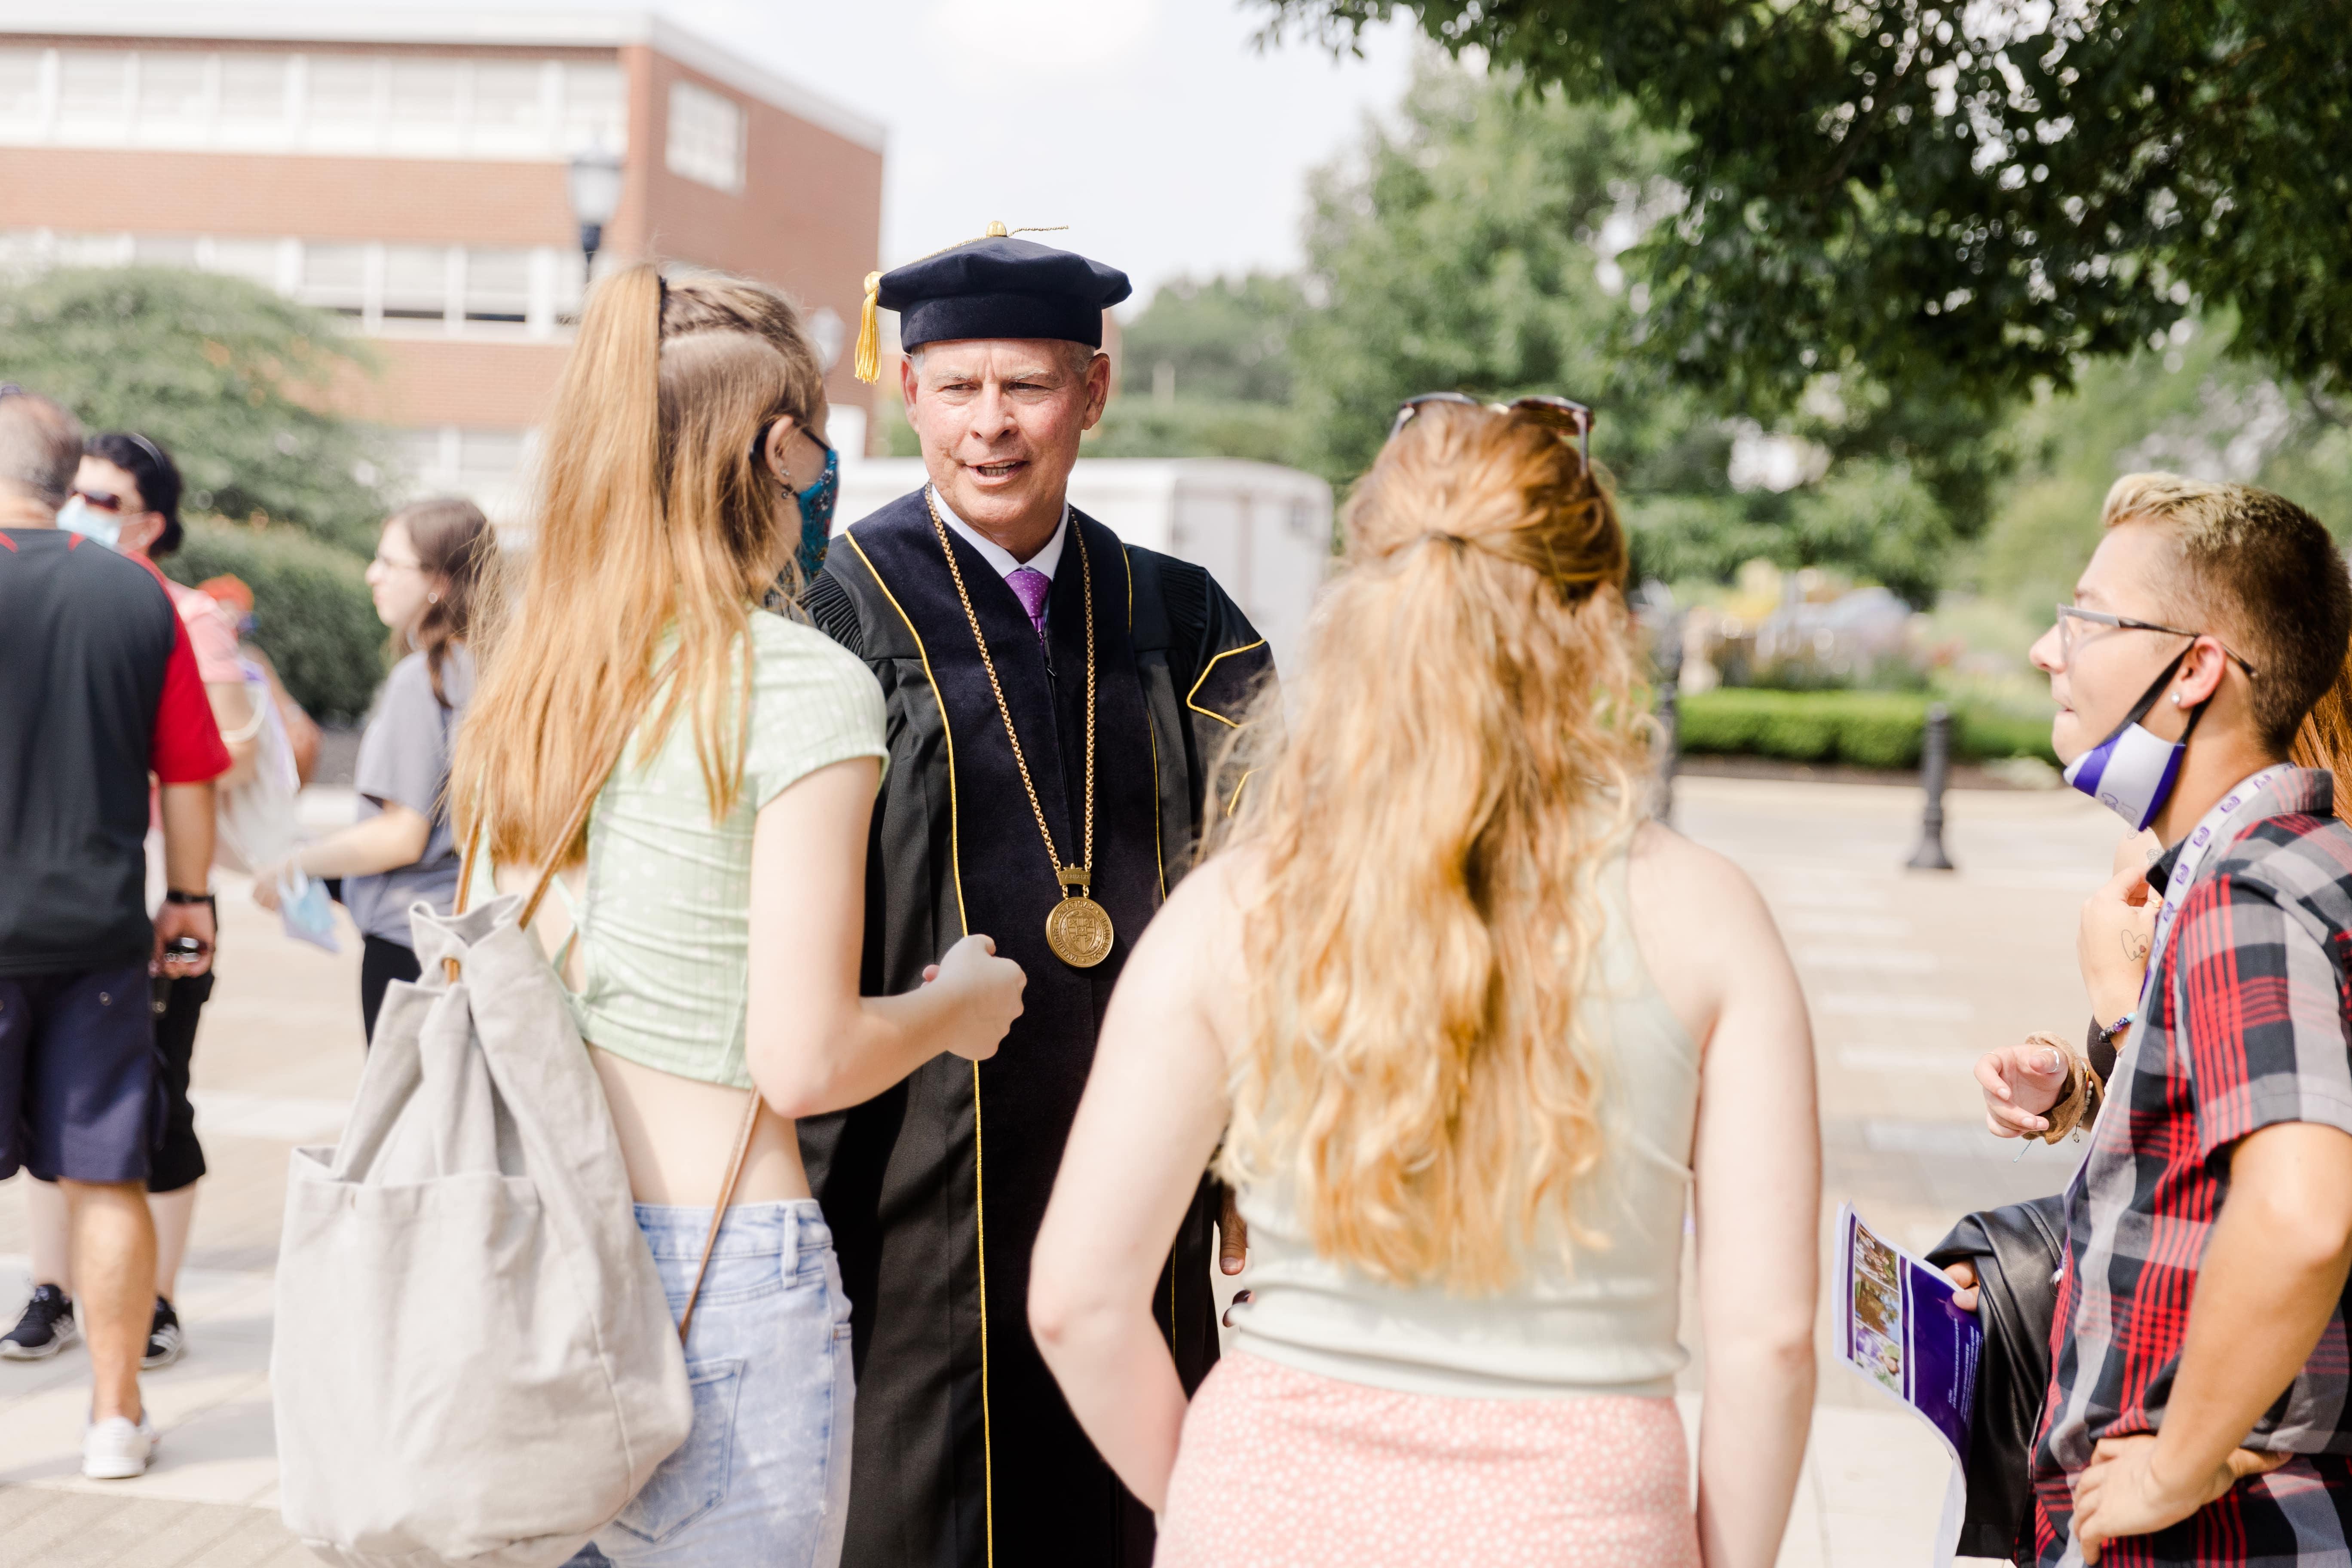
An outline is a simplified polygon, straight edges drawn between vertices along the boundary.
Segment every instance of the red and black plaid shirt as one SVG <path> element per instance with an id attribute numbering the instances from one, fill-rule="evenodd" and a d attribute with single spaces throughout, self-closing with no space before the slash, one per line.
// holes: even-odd
<path id="1" fill-rule="evenodd" d="M 2073 1564 L 2071 1479 L 2085 1468 L 2099 1439 L 2158 1430 L 2178 1370 L 2202 1254 L 2229 1188 L 2229 1153 L 2235 1142 L 2273 1124 L 2305 1121 L 2352 1131 L 2352 832 L 2332 818 L 2332 776 L 2296 769 L 2228 823 L 2236 838 L 2211 854 L 2181 905 L 2142 1016 L 2118 1061 L 2085 1158 L 2066 1193 L 2068 1231 L 2053 1331 L 2053 1384 L 2034 1458 L 2037 1562 Z M 2252 1430 L 2248 1447 L 2304 1456 L 2158 1534 L 2110 1542 L 2101 1561 L 2118 1565 L 2346 1563 L 2352 1530 L 2352 1360 L 2341 1303 L 2304 1370 Z M 2178 845 L 2158 868 L 2177 865 Z"/>

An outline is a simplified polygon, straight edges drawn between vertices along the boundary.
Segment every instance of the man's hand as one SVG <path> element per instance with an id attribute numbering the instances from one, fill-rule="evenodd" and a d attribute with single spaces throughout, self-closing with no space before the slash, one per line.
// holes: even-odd
<path id="1" fill-rule="evenodd" d="M 153 940 L 150 966 L 150 975 L 190 979 L 210 971 L 216 932 L 213 906 L 208 903 L 166 903 L 158 908 L 153 919 Z M 165 958 L 164 944 L 179 937 L 192 937 L 200 943 L 200 953 L 194 959 Z"/>
<path id="2" fill-rule="evenodd" d="M 2151 1433 L 2102 1440 L 2095 1449 L 2091 1464 L 2074 1480 L 2074 1513 L 2072 1529 L 2085 1563 L 2096 1563 L 2106 1541 L 2147 1534 L 2179 1521 L 2228 1492 L 2242 1479 L 2274 1470 L 2294 1456 L 2237 1448 L 2208 1473 L 2185 1482 L 2168 1481 L 2159 1476 L 2152 1463 L 2158 1438 Z"/>
<path id="3" fill-rule="evenodd" d="M 1996 1137 L 2006 1138 L 2036 1137 L 2050 1127 L 2045 1112 L 2057 1103 L 2068 1081 L 2068 1065 L 2063 1051 L 2030 1041 L 1986 1053 L 1976 1065 L 1975 1075 L 1984 1096 L 1987 1125 Z"/>
<path id="4" fill-rule="evenodd" d="M 2083 904 L 2078 923 L 2078 964 L 2095 1015 L 2104 1026 L 2136 1008 L 2146 974 L 2154 925 L 2160 902 L 2147 880 L 2147 870 L 2160 849 L 2153 834 L 2144 833 L 2126 837 L 2116 848 L 2112 879 Z"/>
<path id="5" fill-rule="evenodd" d="M 1241 1274 L 1246 1264 L 1248 1242 L 1247 1224 L 1239 1212 L 1237 1193 L 1231 1187 L 1220 1183 L 1221 1209 L 1218 1226 L 1220 1237 L 1219 1257 L 1221 1272 L 1229 1276 Z"/>

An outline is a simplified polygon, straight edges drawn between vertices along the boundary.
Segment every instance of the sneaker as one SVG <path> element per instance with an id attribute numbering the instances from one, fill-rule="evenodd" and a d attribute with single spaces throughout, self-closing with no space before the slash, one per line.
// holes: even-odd
<path id="1" fill-rule="evenodd" d="M 131 1479 L 144 1474 L 160 1437 L 144 1412 L 136 1424 L 121 1415 L 92 1423 L 85 1431 L 83 1445 L 83 1475 L 94 1479 Z"/>
<path id="2" fill-rule="evenodd" d="M 173 1309 L 169 1301 L 158 1296 L 142 1364 L 142 1368 L 151 1370 L 167 1365 L 179 1359 L 184 1349 L 184 1333 Z"/>
<path id="3" fill-rule="evenodd" d="M 79 1337 L 72 1304 L 61 1288 L 52 1283 L 37 1286 L 17 1323 L 5 1336 L 0 1336 L 0 1358 L 26 1361 L 49 1358 L 76 1342 Z"/>

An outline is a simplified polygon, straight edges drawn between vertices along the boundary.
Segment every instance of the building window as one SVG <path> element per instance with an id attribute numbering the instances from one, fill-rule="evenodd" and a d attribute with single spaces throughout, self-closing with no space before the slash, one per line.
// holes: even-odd
<path id="1" fill-rule="evenodd" d="M 383 278 L 380 313 L 384 320 L 445 320 L 448 313 L 449 279 L 449 251 L 447 247 L 394 245 L 383 247 Z"/>
<path id="2" fill-rule="evenodd" d="M 584 149 L 626 152 L 627 120 L 623 72 L 618 66 L 515 56 L 399 56 L 250 47 L 228 49 L 0 48 L 0 144 L 182 148 L 436 158 L 563 160 Z"/>
<path id="3" fill-rule="evenodd" d="M 142 52 L 139 58 L 138 109 L 141 120 L 170 122 L 202 119 L 210 112 L 210 85 L 207 55 L 187 52 Z"/>
<path id="4" fill-rule="evenodd" d="M 740 106 L 730 99 L 688 82 L 677 81 L 671 88 L 667 127 L 667 166 L 673 173 L 726 192 L 740 192 L 743 182 L 744 115 Z"/>
<path id="5" fill-rule="evenodd" d="M 525 250 L 474 248 L 465 252 L 464 317 L 467 321 L 520 323 L 529 320 L 531 300 L 531 252 Z"/>
<path id="6" fill-rule="evenodd" d="M 223 121 L 284 128 L 288 118 L 289 56 L 239 52 L 221 55 L 219 112 Z"/>
<path id="7" fill-rule="evenodd" d="M 301 240 L 292 237 L 145 235 L 0 228 L 0 271 L 37 271 L 52 266 L 171 265 L 243 278 L 319 308 L 356 319 L 362 331 L 414 336 L 424 322 L 436 333 L 548 340 L 576 322 L 583 289 L 583 258 L 572 247 L 482 247 Z"/>
<path id="8" fill-rule="evenodd" d="M 57 102 L 60 121 L 76 131 L 115 131 L 116 134 L 127 120 L 131 103 L 130 54 L 122 51 L 62 50 Z"/>
<path id="9" fill-rule="evenodd" d="M 304 246 L 298 298 L 306 303 L 354 317 L 363 314 L 367 293 L 367 247 L 356 244 L 315 244 Z"/>

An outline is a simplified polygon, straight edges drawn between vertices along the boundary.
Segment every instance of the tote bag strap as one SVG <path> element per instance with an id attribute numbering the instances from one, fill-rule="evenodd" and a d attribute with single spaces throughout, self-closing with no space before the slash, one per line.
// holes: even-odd
<path id="1" fill-rule="evenodd" d="M 746 1110 L 716 1204 L 701 1256 L 677 1328 L 681 1347 L 686 1343 L 698 1295 L 726 1214 L 746 1163 L 749 1149 L 763 1107 L 762 1098 L 756 1087 L 749 1092 Z"/>

